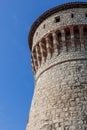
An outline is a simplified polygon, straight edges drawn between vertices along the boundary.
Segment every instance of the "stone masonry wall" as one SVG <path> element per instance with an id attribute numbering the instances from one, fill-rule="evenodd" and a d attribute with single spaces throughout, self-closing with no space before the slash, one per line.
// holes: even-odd
<path id="1" fill-rule="evenodd" d="M 77 56 L 78 55 L 80 54 L 80 56 L 85 57 L 84 58 L 76 60 L 64 62 L 64 63 L 57 64 L 42 73 L 37 80 L 35 86 L 35 91 L 31 108 L 32 108 L 30 114 L 29 120 L 29 124 L 27 126 L 27 130 L 87 130 L 87 56 L 86 58 L 87 53 L 85 52 L 78 52 Z"/>

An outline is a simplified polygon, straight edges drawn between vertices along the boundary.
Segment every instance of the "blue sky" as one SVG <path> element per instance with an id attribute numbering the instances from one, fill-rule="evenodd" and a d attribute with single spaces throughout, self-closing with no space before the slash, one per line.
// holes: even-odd
<path id="1" fill-rule="evenodd" d="M 28 45 L 28 34 L 31 26 L 35 19 L 39 16 L 45 11 L 53 7 L 63 3 L 70 2 L 70 0 L 0 0 L 0 60 L 0 110 L 0 130 L 25 130 L 29 111 L 34 89 L 34 81 L 30 60 L 30 51 Z"/>

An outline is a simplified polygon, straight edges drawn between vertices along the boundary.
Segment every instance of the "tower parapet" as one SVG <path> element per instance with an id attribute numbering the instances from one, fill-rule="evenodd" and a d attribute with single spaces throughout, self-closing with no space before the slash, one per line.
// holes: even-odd
<path id="1" fill-rule="evenodd" d="M 32 66 L 35 78 L 35 90 L 33 99 L 31 109 L 29 120 L 27 126 L 27 130 L 82 130 L 86 130 L 87 128 L 87 72 L 87 2 L 77 2 L 73 3 L 70 3 L 58 6 L 48 11 L 38 18 L 32 27 L 29 36 L 29 43 L 32 55 Z"/>

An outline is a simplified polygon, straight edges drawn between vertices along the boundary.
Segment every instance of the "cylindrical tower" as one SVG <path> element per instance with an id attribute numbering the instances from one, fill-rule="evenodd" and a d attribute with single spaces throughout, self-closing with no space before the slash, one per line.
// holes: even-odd
<path id="1" fill-rule="evenodd" d="M 26 130 L 87 130 L 87 2 L 77 2 L 73 3 L 70 3 L 58 6 L 50 10 L 49 10 L 42 15 L 36 20 L 31 29 L 29 36 L 29 45 L 31 50 L 32 56 L 32 66 L 34 74 L 35 80 L 35 89 L 29 118 Z"/>

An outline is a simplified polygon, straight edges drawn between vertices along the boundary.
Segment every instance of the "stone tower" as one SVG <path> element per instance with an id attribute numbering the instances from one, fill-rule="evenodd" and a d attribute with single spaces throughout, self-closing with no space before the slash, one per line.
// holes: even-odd
<path id="1" fill-rule="evenodd" d="M 34 74 L 35 80 L 35 89 L 29 118 L 26 130 L 87 130 L 87 2 L 76 2 L 74 3 L 69 3 L 61 5 L 49 10 L 39 17 L 35 22 L 31 28 L 29 36 L 29 44 L 31 51 L 32 55 L 31 60 L 32 58 L 32 66 Z"/>

